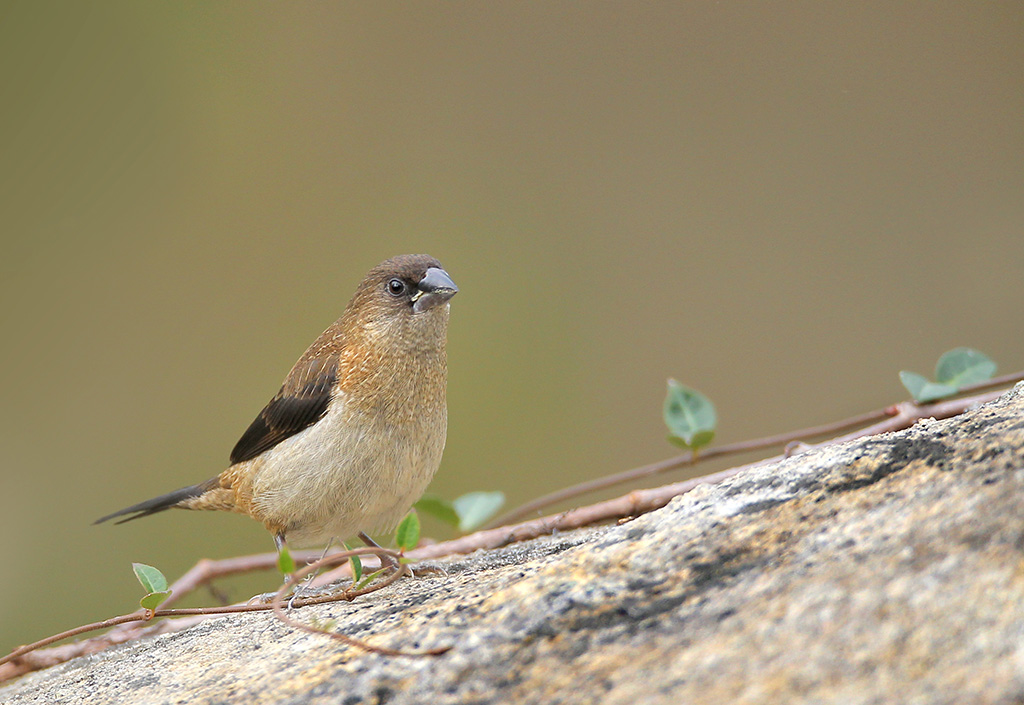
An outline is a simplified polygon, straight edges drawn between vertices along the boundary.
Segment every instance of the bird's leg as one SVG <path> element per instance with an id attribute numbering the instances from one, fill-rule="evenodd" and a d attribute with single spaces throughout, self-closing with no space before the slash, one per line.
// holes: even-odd
<path id="1" fill-rule="evenodd" d="M 388 555 L 382 554 L 379 557 L 381 562 L 381 566 L 388 569 L 391 572 L 397 571 L 400 567 L 399 561 Z M 380 545 L 375 542 L 371 537 L 364 532 L 360 531 L 357 536 L 363 541 L 366 546 L 373 548 L 384 549 Z"/>
<path id="2" fill-rule="evenodd" d="M 303 587 L 304 587 L 312 583 L 323 567 L 316 567 L 318 568 L 303 580 Z M 317 560 L 318 563 L 324 560 L 333 544 L 334 538 L 332 537 L 328 542 L 320 556 Z"/>
<path id="3" fill-rule="evenodd" d="M 274 538 L 275 546 L 279 556 L 279 566 L 281 565 L 280 556 L 282 552 L 287 549 L 284 533 L 275 533 Z M 291 609 L 294 601 L 298 595 L 302 586 L 298 586 L 292 590 L 292 595 L 288 602 L 288 608 Z M 287 584 L 292 575 L 286 573 L 282 575 L 285 583 Z"/>
<path id="4" fill-rule="evenodd" d="M 292 596 L 289 600 L 288 605 L 289 609 L 293 607 L 294 601 L 299 598 L 302 592 L 309 588 L 313 581 L 320 572 L 320 567 L 309 574 L 294 590 Z M 334 539 L 332 537 L 328 542 L 317 562 L 321 561 L 325 558 L 333 543 Z"/>
<path id="5" fill-rule="evenodd" d="M 285 538 L 283 533 L 274 533 L 274 541 L 278 556 L 278 567 L 281 568 L 281 552 L 287 549 Z M 248 602 L 251 603 L 255 602 L 266 604 L 272 601 L 276 593 L 262 593 L 251 598 Z M 283 573 L 283 581 L 286 585 L 291 578 L 291 574 Z M 291 607 L 291 602 L 295 599 L 294 596 L 297 591 L 293 589 L 293 596 L 289 602 L 289 607 Z"/>

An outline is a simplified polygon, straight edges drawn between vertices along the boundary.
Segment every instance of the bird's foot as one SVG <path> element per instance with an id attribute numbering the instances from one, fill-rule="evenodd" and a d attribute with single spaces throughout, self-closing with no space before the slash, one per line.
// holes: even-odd
<path id="1" fill-rule="evenodd" d="M 277 594 L 276 592 L 268 592 L 255 595 L 248 600 L 245 604 L 252 605 L 257 604 L 264 605 L 272 603 Z"/>

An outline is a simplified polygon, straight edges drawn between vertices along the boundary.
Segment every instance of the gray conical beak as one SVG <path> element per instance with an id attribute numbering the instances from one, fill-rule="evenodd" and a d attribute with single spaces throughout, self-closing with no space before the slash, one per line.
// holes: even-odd
<path id="1" fill-rule="evenodd" d="M 458 292 L 458 288 L 443 269 L 432 267 L 427 269 L 424 276 L 417 285 L 418 290 L 413 297 L 413 312 L 418 313 L 426 311 L 446 302 Z"/>

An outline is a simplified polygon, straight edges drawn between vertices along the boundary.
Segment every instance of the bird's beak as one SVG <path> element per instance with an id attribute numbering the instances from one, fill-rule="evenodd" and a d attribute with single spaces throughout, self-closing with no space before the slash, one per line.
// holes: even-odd
<path id="1" fill-rule="evenodd" d="M 458 288 L 443 269 L 432 267 L 427 269 L 424 276 L 417 285 L 418 290 L 412 298 L 414 313 L 420 313 L 431 309 L 446 302 L 458 292 Z"/>

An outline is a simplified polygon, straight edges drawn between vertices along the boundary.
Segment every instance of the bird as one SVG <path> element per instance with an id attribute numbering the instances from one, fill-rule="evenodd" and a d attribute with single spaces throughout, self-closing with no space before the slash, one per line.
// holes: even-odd
<path id="1" fill-rule="evenodd" d="M 370 545 L 376 545 L 366 532 L 389 531 L 401 520 L 424 491 L 440 465 L 447 434 L 446 380 L 447 372 L 446 347 L 450 300 L 459 290 L 439 261 L 428 255 L 402 255 L 388 259 L 372 269 L 360 283 L 340 318 L 323 332 L 297 360 L 278 391 L 242 435 L 230 454 L 230 465 L 217 476 L 111 513 L 97 520 L 96 524 L 121 517 L 121 523 L 175 508 L 243 513 L 262 523 L 272 535 L 278 548 L 322 545 L 357 535 Z"/>

